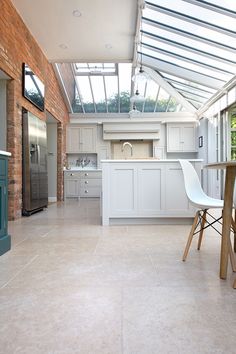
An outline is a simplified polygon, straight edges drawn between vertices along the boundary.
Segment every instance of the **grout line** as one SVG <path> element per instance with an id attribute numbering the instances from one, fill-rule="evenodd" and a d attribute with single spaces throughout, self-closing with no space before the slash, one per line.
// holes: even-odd
<path id="1" fill-rule="evenodd" d="M 27 237 L 26 238 L 22 240 L 18 243 L 15 245 L 13 246 L 16 247 L 22 243 L 29 238 L 29 236 Z"/>
<path id="2" fill-rule="evenodd" d="M 98 245 L 100 242 L 100 237 L 99 237 L 96 244 L 95 248 L 93 252 L 94 255 L 97 255 L 97 251 Z"/>
<path id="3" fill-rule="evenodd" d="M 122 287 L 121 290 L 121 338 L 120 336 L 121 340 L 121 353 L 123 354 L 124 352 L 124 287 Z"/>
<path id="4" fill-rule="evenodd" d="M 49 233 L 53 231 L 55 229 L 53 229 L 47 232 L 41 236 L 39 237 L 43 238 L 47 237 Z"/>
<path id="5" fill-rule="evenodd" d="M 39 257 L 39 255 L 35 255 L 27 264 L 24 264 L 26 265 L 22 267 L 11 279 L 4 284 L 2 285 L 0 289 L 3 289 L 4 288 L 13 280 L 25 269 L 32 263 L 33 263 L 35 259 Z"/>
<path id="6" fill-rule="evenodd" d="M 147 256 L 151 264 L 154 269 L 156 274 L 158 274 L 158 272 L 157 267 L 156 267 L 150 254 L 147 254 Z"/>

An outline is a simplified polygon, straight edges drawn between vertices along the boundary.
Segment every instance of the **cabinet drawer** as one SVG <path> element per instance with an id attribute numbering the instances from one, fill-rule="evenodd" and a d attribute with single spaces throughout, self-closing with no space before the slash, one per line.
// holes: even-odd
<path id="1" fill-rule="evenodd" d="M 64 175 L 65 179 L 79 179 L 80 175 L 80 172 L 64 172 Z"/>
<path id="2" fill-rule="evenodd" d="M 101 187 L 102 181 L 101 179 L 93 178 L 82 178 L 80 181 L 80 185 L 83 189 L 84 186 L 86 189 L 86 186 L 91 187 L 89 186 L 96 187 Z"/>
<path id="3" fill-rule="evenodd" d="M 100 197 L 101 191 L 101 187 L 88 187 L 84 186 L 80 188 L 80 196 L 83 197 Z"/>
<path id="4" fill-rule="evenodd" d="M 102 172 L 100 171 L 84 171 L 80 172 L 80 174 L 81 178 L 97 178 L 97 179 L 102 177 Z"/>

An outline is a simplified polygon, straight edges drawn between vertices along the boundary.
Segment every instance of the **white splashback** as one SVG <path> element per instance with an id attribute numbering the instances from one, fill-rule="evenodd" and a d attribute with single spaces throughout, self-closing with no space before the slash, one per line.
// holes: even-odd
<path id="1" fill-rule="evenodd" d="M 133 154 L 131 156 L 131 149 L 129 145 L 126 145 L 123 150 L 123 145 L 125 141 L 113 141 L 111 144 L 111 153 L 112 159 L 122 159 L 131 157 L 134 158 L 143 158 L 152 157 L 153 155 L 153 142 L 148 140 L 142 141 L 137 141 L 130 140 L 126 141 L 129 142 L 132 146 L 132 150 Z"/>

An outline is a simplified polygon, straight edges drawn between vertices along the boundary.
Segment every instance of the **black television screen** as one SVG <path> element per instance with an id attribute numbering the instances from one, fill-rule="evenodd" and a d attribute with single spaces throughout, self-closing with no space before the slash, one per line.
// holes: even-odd
<path id="1" fill-rule="evenodd" d="M 26 98 L 39 109 L 44 112 L 44 89 L 45 89 L 44 85 L 41 80 L 37 77 L 27 64 L 23 63 L 23 96 Z"/>

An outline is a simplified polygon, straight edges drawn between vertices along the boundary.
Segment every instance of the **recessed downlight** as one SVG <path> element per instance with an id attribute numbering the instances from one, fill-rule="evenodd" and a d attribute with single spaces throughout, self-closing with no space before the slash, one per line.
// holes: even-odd
<path id="1" fill-rule="evenodd" d="M 78 9 L 74 9 L 76 10 L 73 10 L 72 15 L 75 17 L 81 17 L 82 15 L 82 14 Z"/>
<path id="2" fill-rule="evenodd" d="M 110 43 L 106 43 L 108 44 L 105 44 L 105 48 L 108 49 L 112 49 L 112 45 Z"/>
<path id="3" fill-rule="evenodd" d="M 62 49 L 67 49 L 68 48 L 67 45 L 66 45 L 63 43 L 58 46 Z"/>

